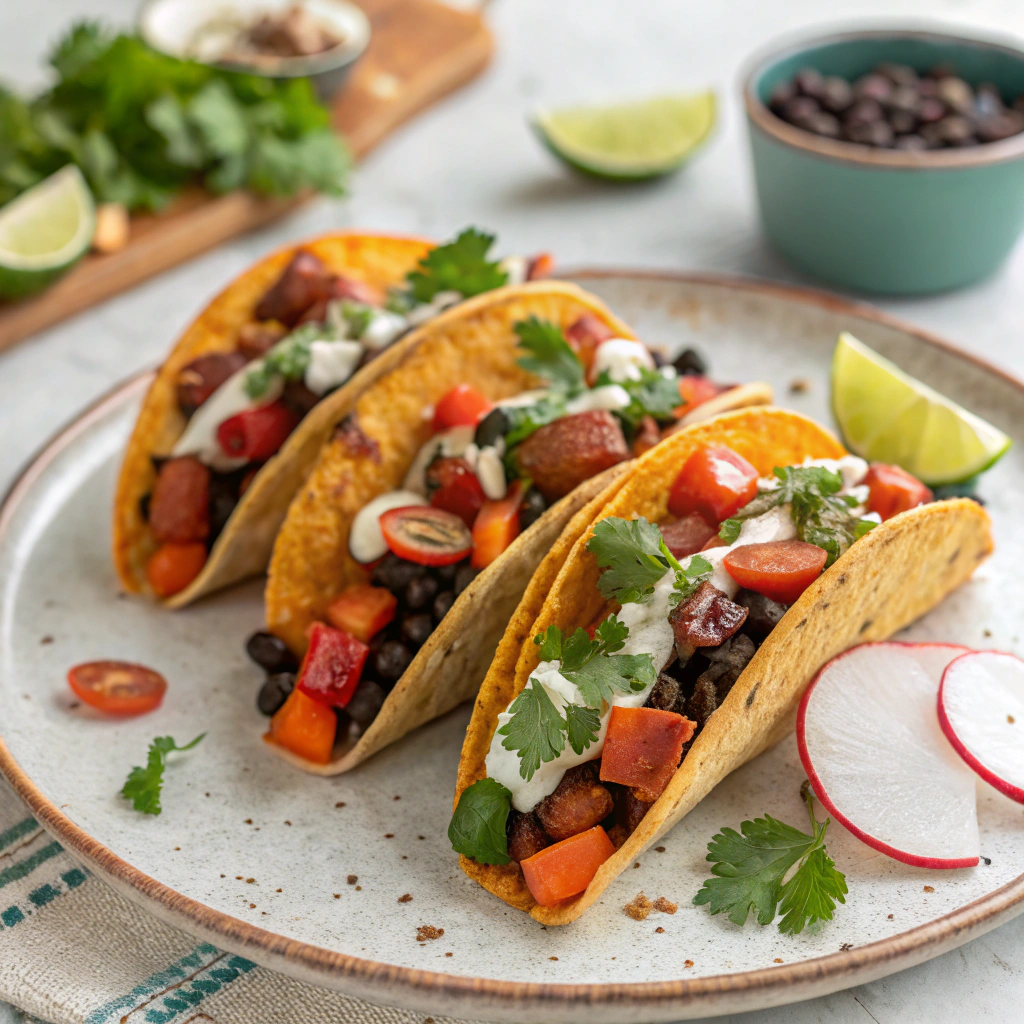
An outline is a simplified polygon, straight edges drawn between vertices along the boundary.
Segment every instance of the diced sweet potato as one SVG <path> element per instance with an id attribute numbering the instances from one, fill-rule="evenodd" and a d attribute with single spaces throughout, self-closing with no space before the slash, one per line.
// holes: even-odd
<path id="1" fill-rule="evenodd" d="M 680 762 L 683 746 L 693 735 L 697 724 L 677 713 L 649 708 L 630 708 L 617 706 L 612 708 L 602 755 L 600 777 L 602 781 L 618 783 L 635 789 L 642 799 L 656 800 L 667 786 Z"/>

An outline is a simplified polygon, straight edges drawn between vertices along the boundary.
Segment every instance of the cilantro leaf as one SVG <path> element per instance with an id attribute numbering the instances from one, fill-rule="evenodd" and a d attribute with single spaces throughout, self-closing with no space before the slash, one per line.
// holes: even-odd
<path id="1" fill-rule="evenodd" d="M 453 242 L 434 248 L 420 262 L 417 268 L 406 276 L 413 299 L 420 303 L 428 303 L 441 291 L 456 291 L 466 298 L 503 286 L 508 277 L 497 261 L 488 261 L 487 254 L 496 239 L 494 235 L 469 228 L 460 233 Z"/>
<path id="2" fill-rule="evenodd" d="M 610 516 L 597 524 L 586 548 L 593 553 L 602 572 L 598 586 L 603 597 L 616 600 L 621 604 L 642 603 L 653 594 L 655 584 L 668 572 L 668 566 L 661 553 L 662 537 L 659 529 L 644 518 L 629 520 Z"/>
<path id="3" fill-rule="evenodd" d="M 593 708 L 600 708 L 603 701 L 611 703 L 617 693 L 638 692 L 654 684 L 658 677 L 650 654 L 636 655 L 596 655 L 578 670 L 572 671 L 564 669 L 562 674 L 577 687 L 586 705 Z"/>
<path id="4" fill-rule="evenodd" d="M 184 746 L 178 746 L 172 737 L 168 736 L 155 738 L 150 745 L 146 765 L 133 767 L 120 793 L 122 797 L 132 801 L 135 810 L 148 814 L 157 815 L 161 814 L 161 793 L 163 782 L 163 774 L 168 754 L 173 751 L 186 751 L 195 747 L 205 736 L 205 731 Z"/>
<path id="5" fill-rule="evenodd" d="M 631 400 L 629 406 L 616 410 L 616 414 L 631 428 L 635 428 L 641 419 L 648 415 L 659 421 L 673 420 L 673 411 L 682 404 L 677 376 L 667 377 L 661 371 L 638 366 L 639 379 L 629 379 L 614 383 L 607 372 L 601 374 L 595 386 L 617 383 L 625 389 Z"/>
<path id="6" fill-rule="evenodd" d="M 312 342 L 320 340 L 338 340 L 338 331 L 327 324 L 309 322 L 298 327 L 271 348 L 261 361 L 248 372 L 245 379 L 245 389 L 250 398 L 259 399 L 265 395 L 276 378 L 282 378 L 287 381 L 298 380 L 304 376 L 310 362 Z"/>
<path id="7" fill-rule="evenodd" d="M 714 568 L 709 560 L 699 554 L 695 554 L 689 557 L 688 564 L 684 567 L 672 554 L 662 538 L 661 545 L 661 552 L 675 573 L 675 581 L 672 594 L 669 600 L 670 605 L 674 607 L 691 596 L 705 580 L 709 579 L 713 574 Z"/>
<path id="8" fill-rule="evenodd" d="M 549 625 L 544 634 L 538 634 L 534 639 L 534 643 L 540 647 L 539 655 L 543 661 L 560 661 L 562 657 L 562 630 L 554 625 Z"/>
<path id="9" fill-rule="evenodd" d="M 600 623 L 595 629 L 595 638 L 600 642 L 604 653 L 610 654 L 620 650 L 624 645 L 629 633 L 629 628 L 613 614 Z"/>
<path id="10" fill-rule="evenodd" d="M 597 738 L 600 728 L 600 712 L 596 709 L 570 703 L 565 706 L 566 730 L 568 742 L 575 753 L 582 754 Z"/>
<path id="11" fill-rule="evenodd" d="M 471 858 L 482 864 L 504 865 L 510 862 L 507 845 L 506 823 L 511 807 L 511 792 L 492 778 L 482 778 L 462 792 L 448 829 L 448 837 L 454 850 Z"/>
<path id="12" fill-rule="evenodd" d="M 527 371 L 547 380 L 551 387 L 573 395 L 586 387 L 584 367 L 579 358 L 568 343 L 561 329 L 555 324 L 532 315 L 525 320 L 519 321 L 514 326 L 521 348 L 528 353 L 517 360 L 518 364 Z"/>
<path id="13" fill-rule="evenodd" d="M 565 395 L 558 393 L 551 393 L 532 405 L 519 407 L 515 406 L 507 406 L 502 408 L 509 423 L 509 428 L 504 437 L 507 449 L 511 449 L 541 427 L 565 415 L 566 411 Z"/>
<path id="14" fill-rule="evenodd" d="M 707 859 L 712 865 L 713 878 L 707 879 L 692 901 L 697 905 L 708 905 L 711 914 L 727 912 L 730 920 L 742 926 L 751 911 L 755 911 L 759 925 L 767 925 L 774 921 L 778 907 L 784 915 L 779 927 L 784 933 L 797 934 L 809 923 L 832 919 L 836 902 L 844 903 L 847 890 L 845 878 L 826 854 L 824 840 L 830 819 L 819 824 L 815 819 L 812 798 L 805 786 L 805 798 L 813 834 L 809 835 L 768 815 L 741 823 L 742 835 L 731 828 L 724 828 L 709 842 Z"/>
<path id="15" fill-rule="evenodd" d="M 554 760 L 562 752 L 564 745 L 564 720 L 545 690 L 536 679 L 531 678 L 527 685 L 509 706 L 510 720 L 497 731 L 505 737 L 501 743 L 504 748 L 520 755 L 520 775 L 528 782 L 543 763 Z"/>

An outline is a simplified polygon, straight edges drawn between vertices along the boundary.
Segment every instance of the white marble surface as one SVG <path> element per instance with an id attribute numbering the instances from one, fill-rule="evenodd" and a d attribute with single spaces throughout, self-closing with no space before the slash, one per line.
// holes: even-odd
<path id="1" fill-rule="evenodd" d="M 498 230 L 505 252 L 549 247 L 563 263 L 718 270 L 798 280 L 764 245 L 758 232 L 735 81 L 745 56 L 781 32 L 841 23 L 931 19 L 1024 38 L 1024 4 L 1016 0 L 721 0 L 500 0 L 490 6 L 500 48 L 488 75 L 387 142 L 361 166 L 347 201 L 311 205 L 285 223 L 234 242 L 0 355 L 0 488 L 53 430 L 118 380 L 158 359 L 192 315 L 231 276 L 284 240 L 347 225 L 445 235 L 470 222 Z M 532 139 L 522 115 L 535 104 L 627 95 L 714 84 L 722 101 L 721 124 L 708 150 L 681 177 L 628 190 L 579 181 L 561 170 Z M 917 1024 L 941 1020 L 994 1021 L 1017 1019 L 1024 994 L 1024 916 L 939 960 L 878 982 L 806 1004 L 734 1018 L 744 1023 Z M 1017 373 L 1024 376 L 1024 244 L 996 278 L 974 289 L 924 300 L 884 302 L 884 306 Z M 38 56 L 74 17 L 99 16 L 114 24 L 127 24 L 137 6 L 134 0 L 0 1 L 0 77 L 24 83 L 43 81 Z"/>

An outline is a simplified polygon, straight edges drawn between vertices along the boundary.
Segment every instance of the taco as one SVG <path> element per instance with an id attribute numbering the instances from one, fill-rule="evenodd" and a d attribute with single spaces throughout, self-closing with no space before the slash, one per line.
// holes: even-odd
<path id="1" fill-rule="evenodd" d="M 425 323 L 469 296 L 548 273 L 551 257 L 487 259 L 494 237 L 469 228 L 447 245 L 434 247 L 423 239 L 349 233 L 331 235 L 280 250 L 256 264 L 216 297 L 185 333 L 159 371 L 143 403 L 123 463 L 115 499 L 113 552 L 116 568 L 127 591 L 148 593 L 176 608 L 204 594 L 265 570 L 276 534 L 290 502 L 329 435 L 357 395 L 401 359 L 400 347 Z"/>
<path id="2" fill-rule="evenodd" d="M 767 408 L 734 412 L 680 431 L 631 465 L 597 515 L 575 517 L 539 569 L 512 618 L 480 690 L 462 750 L 450 837 L 465 872 L 498 897 L 549 925 L 575 920 L 629 864 L 684 816 L 726 775 L 781 739 L 791 729 L 800 694 L 823 663 L 857 643 L 885 639 L 923 614 L 966 579 L 992 549 L 989 518 L 981 506 L 966 498 L 934 502 L 928 488 L 897 467 L 871 465 L 847 453 L 831 434 L 798 414 Z"/>
<path id="3" fill-rule="evenodd" d="M 249 652 L 268 673 L 258 704 L 272 719 L 268 738 L 278 752 L 311 771 L 327 774 L 348 770 L 385 745 L 474 695 L 508 619 L 541 558 L 549 551 L 570 518 L 599 494 L 612 495 L 628 461 L 682 421 L 727 407 L 771 400 L 767 384 L 723 388 L 693 370 L 704 368 L 693 351 L 666 365 L 597 299 L 570 283 L 536 282 L 479 295 L 431 322 L 403 345 L 400 362 L 357 398 L 338 425 L 288 512 L 273 551 L 266 590 L 266 629 L 249 638 Z"/>

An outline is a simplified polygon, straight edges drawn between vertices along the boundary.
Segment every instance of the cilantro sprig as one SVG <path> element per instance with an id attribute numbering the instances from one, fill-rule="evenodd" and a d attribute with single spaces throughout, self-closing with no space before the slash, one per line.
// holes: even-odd
<path id="1" fill-rule="evenodd" d="M 586 388 L 586 379 L 583 364 L 566 339 L 560 327 L 550 322 L 532 315 L 525 320 L 517 322 L 514 326 L 521 347 L 526 353 L 517 360 L 518 364 L 529 372 L 546 379 L 551 387 L 571 397 Z"/>
<path id="2" fill-rule="evenodd" d="M 745 521 L 779 507 L 789 504 L 793 521 L 799 538 L 824 549 L 828 555 L 826 567 L 832 564 L 854 541 L 878 524 L 855 517 L 851 512 L 859 503 L 852 495 L 839 495 L 844 483 L 839 473 L 820 466 L 775 467 L 773 472 L 780 485 L 763 490 L 734 516 L 724 521 L 718 534 L 728 545 L 736 542 Z"/>
<path id="3" fill-rule="evenodd" d="M 407 275 L 408 289 L 411 296 L 417 303 L 429 303 L 439 292 L 454 291 L 466 298 L 503 286 L 508 280 L 508 274 L 501 269 L 499 262 L 488 260 L 487 255 L 497 236 L 470 227 L 462 231 L 454 241 L 434 248 L 419 262 L 418 267 Z"/>
<path id="4" fill-rule="evenodd" d="M 146 765 L 133 767 L 120 793 L 122 797 L 132 801 L 134 809 L 146 814 L 158 815 L 162 812 L 161 797 L 163 782 L 163 775 L 169 753 L 187 751 L 195 747 L 206 736 L 205 732 L 183 746 L 178 746 L 171 736 L 156 737 L 149 746 Z"/>
<path id="5" fill-rule="evenodd" d="M 639 378 L 613 382 L 607 371 L 600 375 L 595 386 L 617 383 L 626 391 L 630 398 L 630 405 L 615 411 L 629 428 L 635 428 L 642 418 L 648 415 L 660 422 L 674 420 L 674 410 L 682 404 L 677 376 L 667 377 L 661 371 L 638 366 Z"/>
<path id="6" fill-rule="evenodd" d="M 511 792 L 492 778 L 482 778 L 462 792 L 448 829 L 448 836 L 453 849 L 483 864 L 503 865 L 509 863 L 506 827 L 511 807 Z"/>
<path id="7" fill-rule="evenodd" d="M 845 878 L 828 855 L 824 842 L 830 819 L 820 823 L 815 818 L 812 797 L 806 782 L 802 790 L 811 823 L 811 835 L 768 816 L 741 823 L 741 834 L 730 828 L 723 828 L 708 845 L 707 860 L 712 863 L 713 878 L 707 879 L 692 901 L 697 905 L 707 905 L 711 914 L 727 912 L 729 920 L 743 926 L 751 910 L 755 911 L 759 925 L 769 925 L 780 912 L 779 930 L 786 934 L 799 934 L 807 925 L 832 919 L 837 903 L 844 903 L 848 889 Z"/>

